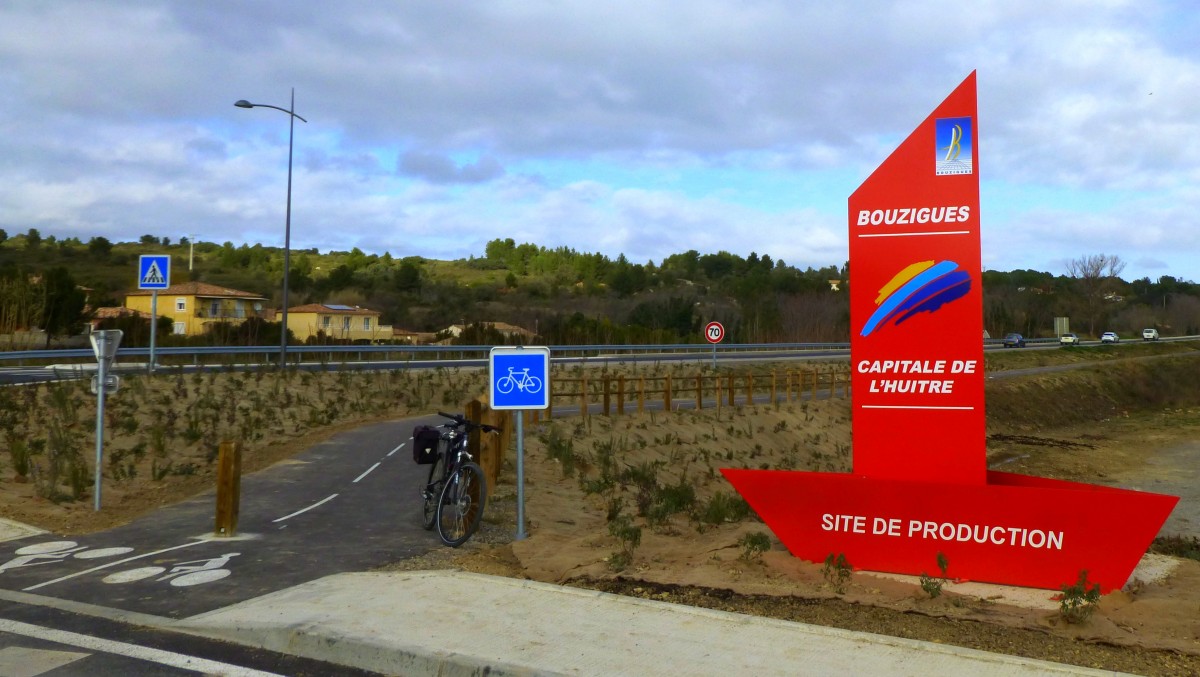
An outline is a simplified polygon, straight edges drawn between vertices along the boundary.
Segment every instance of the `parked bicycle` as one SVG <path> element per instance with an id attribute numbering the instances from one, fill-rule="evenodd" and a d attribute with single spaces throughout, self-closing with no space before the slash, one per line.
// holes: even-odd
<path id="1" fill-rule="evenodd" d="M 472 431 L 499 432 L 500 428 L 471 421 L 461 414 L 437 413 L 451 421 L 435 427 L 422 426 L 414 430 L 414 461 L 431 465 L 428 479 L 422 491 L 423 505 L 423 527 L 429 531 L 436 525 L 438 536 L 447 546 L 456 547 L 467 541 L 477 529 L 481 521 L 487 492 L 486 479 L 481 468 L 474 460 L 468 450 L 468 436 Z"/>

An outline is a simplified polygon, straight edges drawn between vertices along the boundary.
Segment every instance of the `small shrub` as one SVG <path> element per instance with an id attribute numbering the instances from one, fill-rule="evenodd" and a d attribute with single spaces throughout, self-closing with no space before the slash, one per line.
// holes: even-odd
<path id="1" fill-rule="evenodd" d="M 755 531 L 744 535 L 737 543 L 742 549 L 741 559 L 748 561 L 753 561 L 760 560 L 763 554 L 771 548 L 771 540 L 767 533 L 760 531 Z"/>
<path id="2" fill-rule="evenodd" d="M 830 553 L 825 560 L 822 570 L 822 575 L 827 584 L 838 594 L 844 594 L 852 572 L 852 568 L 844 553 Z"/>
<path id="3" fill-rule="evenodd" d="M 947 575 L 948 561 L 943 553 L 937 552 L 937 565 L 941 573 L 939 578 L 929 576 L 926 572 L 922 572 L 920 576 L 920 585 L 922 589 L 932 599 L 940 596 L 943 586 L 947 580 Z"/>
<path id="4" fill-rule="evenodd" d="M 716 525 L 728 522 L 736 522 L 741 520 L 749 514 L 749 506 L 740 496 L 723 492 L 716 492 L 700 509 L 696 515 L 696 519 L 703 524 Z"/>
<path id="5" fill-rule="evenodd" d="M 1093 583 L 1090 587 L 1087 578 L 1087 570 L 1081 570 L 1077 581 L 1072 585 L 1065 585 L 1061 586 L 1062 594 L 1060 600 L 1060 617 L 1069 623 L 1076 624 L 1085 622 L 1092 614 L 1098 605 L 1100 598 L 1100 585 Z"/>

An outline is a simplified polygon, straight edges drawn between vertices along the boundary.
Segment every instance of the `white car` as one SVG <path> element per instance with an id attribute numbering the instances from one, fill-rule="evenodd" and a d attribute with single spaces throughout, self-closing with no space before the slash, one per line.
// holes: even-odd
<path id="1" fill-rule="evenodd" d="M 1159 338 L 1159 334 L 1157 329 L 1153 328 L 1147 328 L 1143 329 L 1142 336 L 1143 340 L 1152 341 L 1150 340 L 1157 341 Z"/>
<path id="2" fill-rule="evenodd" d="M 1118 335 L 1114 332 L 1106 332 L 1102 334 L 1100 339 L 1101 343 L 1116 343 L 1120 340 Z"/>
<path id="3" fill-rule="evenodd" d="M 1067 345 L 1080 345 L 1082 342 L 1078 335 L 1074 333 L 1065 333 L 1060 336 L 1060 345 L 1066 346 Z"/>

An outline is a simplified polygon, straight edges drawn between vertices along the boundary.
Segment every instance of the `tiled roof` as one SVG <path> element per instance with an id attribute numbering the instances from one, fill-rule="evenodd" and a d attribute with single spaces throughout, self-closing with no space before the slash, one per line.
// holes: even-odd
<path id="1" fill-rule="evenodd" d="M 196 281 L 184 283 L 170 286 L 157 292 L 161 295 L 190 295 L 209 298 L 237 298 L 261 300 L 266 300 L 266 297 L 251 292 L 247 292 Z M 152 294 L 152 290 L 136 290 L 127 293 L 127 296 L 148 296 Z"/>
<path id="2" fill-rule="evenodd" d="M 359 307 L 341 306 L 337 305 L 331 306 L 313 303 L 289 308 L 288 312 L 292 314 L 299 313 L 335 314 L 346 315 L 367 315 L 376 316 L 381 315 L 381 311 L 377 311 Z"/>
<path id="3" fill-rule="evenodd" d="M 101 307 L 96 309 L 93 315 L 94 319 L 99 320 L 117 318 L 131 316 L 150 319 L 151 315 L 145 312 L 123 307 Z"/>

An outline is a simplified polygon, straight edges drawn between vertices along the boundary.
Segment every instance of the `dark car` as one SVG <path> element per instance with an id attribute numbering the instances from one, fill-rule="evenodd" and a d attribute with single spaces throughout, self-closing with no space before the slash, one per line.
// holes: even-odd
<path id="1" fill-rule="evenodd" d="M 1023 348 L 1026 344 L 1024 337 L 1020 334 L 1016 333 L 1009 333 L 1004 338 L 1002 342 L 1003 347 L 1014 347 Z"/>

